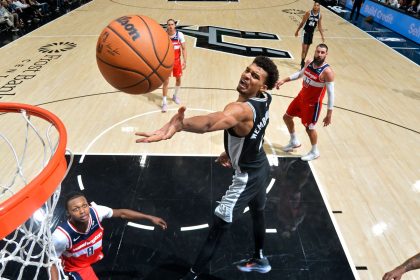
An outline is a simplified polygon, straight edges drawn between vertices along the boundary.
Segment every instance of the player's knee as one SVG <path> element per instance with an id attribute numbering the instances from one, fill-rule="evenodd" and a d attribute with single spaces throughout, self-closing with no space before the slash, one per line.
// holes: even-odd
<path id="1" fill-rule="evenodd" d="M 229 228 L 231 224 L 231 223 L 225 221 L 219 217 L 215 215 L 214 214 L 213 225 L 214 227 L 219 228 L 224 230 Z"/>
<path id="2" fill-rule="evenodd" d="M 291 121 L 293 118 L 290 116 L 286 114 L 283 115 L 283 120 L 286 122 Z"/>

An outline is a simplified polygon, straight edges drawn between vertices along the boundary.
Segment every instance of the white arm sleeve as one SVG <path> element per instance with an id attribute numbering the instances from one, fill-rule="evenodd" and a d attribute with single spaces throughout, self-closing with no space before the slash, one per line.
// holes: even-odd
<path id="1" fill-rule="evenodd" d="M 295 73 L 289 76 L 290 81 L 296 80 L 300 78 L 301 76 L 302 78 L 303 72 L 304 69 L 302 69 L 302 70 Z"/>
<path id="2" fill-rule="evenodd" d="M 107 206 L 97 205 L 92 203 L 92 207 L 97 211 L 100 221 L 101 221 L 106 218 L 111 218 L 113 214 L 113 212 L 112 208 L 106 207 Z"/>
<path id="3" fill-rule="evenodd" d="M 64 233 L 57 229 L 53 232 L 52 237 L 52 239 L 57 256 L 58 257 L 60 257 L 63 253 L 65 250 L 69 248 L 69 241 L 67 237 Z"/>
<path id="4" fill-rule="evenodd" d="M 326 86 L 328 97 L 327 109 L 332 110 L 334 105 L 334 82 L 326 82 Z"/>

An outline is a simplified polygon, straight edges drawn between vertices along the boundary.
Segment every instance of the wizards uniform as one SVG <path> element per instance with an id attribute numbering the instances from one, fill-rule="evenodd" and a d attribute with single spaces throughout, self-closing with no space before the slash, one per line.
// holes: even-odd
<path id="1" fill-rule="evenodd" d="M 103 257 L 102 248 L 103 228 L 101 222 L 104 218 L 108 218 L 112 217 L 113 213 L 112 209 L 108 207 L 97 205 L 90 207 L 89 211 L 90 215 L 89 223 L 86 232 L 79 232 L 68 220 L 57 227 L 53 234 L 53 241 L 57 256 L 61 256 L 64 270 L 67 273 L 75 279 L 98 279 L 90 265 L 104 258 Z"/>
<path id="2" fill-rule="evenodd" d="M 322 106 L 322 102 L 325 95 L 326 89 L 325 81 L 321 80 L 320 76 L 328 66 L 330 65 L 326 63 L 319 67 L 315 68 L 313 61 L 304 69 L 302 88 L 298 95 L 290 104 L 286 112 L 290 116 L 295 116 L 301 118 L 302 124 L 306 127 L 313 128 L 318 120 L 321 110 Z"/>
<path id="3" fill-rule="evenodd" d="M 182 73 L 181 56 L 181 52 L 182 44 L 185 43 L 185 38 L 183 33 L 179 31 L 176 31 L 174 35 L 170 36 L 171 41 L 173 45 L 174 51 L 174 57 L 173 76 L 176 77 L 181 77 Z"/>

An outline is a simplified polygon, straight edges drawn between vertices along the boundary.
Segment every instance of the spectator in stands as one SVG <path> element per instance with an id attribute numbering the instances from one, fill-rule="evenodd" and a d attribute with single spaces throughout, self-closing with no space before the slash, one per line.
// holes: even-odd
<path id="1" fill-rule="evenodd" d="M 389 0 L 388 5 L 395 8 L 398 8 L 399 5 L 398 0 Z"/>
<path id="2" fill-rule="evenodd" d="M 350 15 L 350 22 L 353 19 L 353 15 L 356 10 L 356 15 L 355 20 L 357 21 L 359 16 L 361 7 L 363 4 L 364 0 L 352 0 L 353 5 Z"/>
<path id="3" fill-rule="evenodd" d="M 415 14 L 417 13 L 417 5 L 416 0 L 413 0 L 407 10 L 408 13 Z"/>
<path id="4" fill-rule="evenodd" d="M 407 0 L 399 0 L 399 3 L 398 8 L 401 10 L 406 11 L 408 7 L 407 4 Z"/>
<path id="5" fill-rule="evenodd" d="M 15 32 L 19 30 L 15 25 L 15 22 L 14 15 L 7 10 L 3 4 L 3 2 L 0 2 L 0 23 L 1 23 L 5 22 L 11 29 L 11 31 Z"/>

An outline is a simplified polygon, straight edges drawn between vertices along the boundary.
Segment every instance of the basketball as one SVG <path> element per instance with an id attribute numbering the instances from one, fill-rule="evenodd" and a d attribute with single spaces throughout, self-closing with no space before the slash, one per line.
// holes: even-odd
<path id="1" fill-rule="evenodd" d="M 170 75 L 172 70 L 174 59 L 174 52 L 172 44 L 166 31 L 155 21 L 147 16 L 139 15 L 130 15 L 121 17 L 113 21 L 106 26 L 101 33 L 98 39 L 96 49 L 96 56 L 98 68 L 107 82 L 117 89 L 130 94 L 141 94 L 150 92 L 158 88 Z"/>

